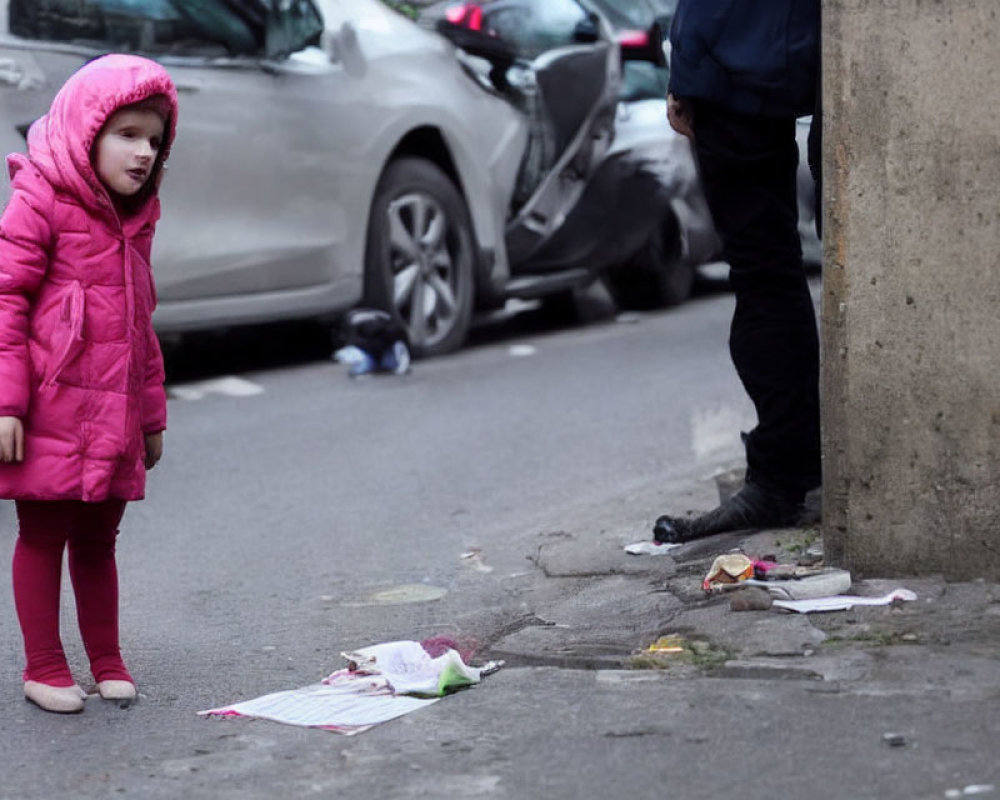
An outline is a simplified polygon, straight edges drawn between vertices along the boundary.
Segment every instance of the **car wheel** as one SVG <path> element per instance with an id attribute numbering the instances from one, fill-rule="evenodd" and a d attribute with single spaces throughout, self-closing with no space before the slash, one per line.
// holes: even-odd
<path id="1" fill-rule="evenodd" d="M 670 214 L 654 232 L 646 243 L 624 266 L 613 271 L 612 278 L 616 299 L 624 306 L 642 308 L 660 308 L 681 304 L 691 295 L 696 276 L 694 266 L 683 258 L 681 250 L 679 228 L 675 217 Z"/>
<path id="2" fill-rule="evenodd" d="M 471 321 L 474 292 L 474 246 L 470 220 L 464 201 L 452 182 L 437 166 L 425 160 L 405 158 L 393 162 L 387 167 L 377 187 L 370 215 L 365 264 L 365 302 L 395 315 L 407 329 L 413 354 L 417 356 L 434 356 L 454 351 L 464 343 Z"/>

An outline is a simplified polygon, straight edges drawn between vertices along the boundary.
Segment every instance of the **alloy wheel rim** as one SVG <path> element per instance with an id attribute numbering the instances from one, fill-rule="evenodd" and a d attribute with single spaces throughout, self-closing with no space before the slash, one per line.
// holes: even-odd
<path id="1" fill-rule="evenodd" d="M 389 255 L 392 274 L 392 300 L 395 308 L 408 329 L 412 344 L 425 347 L 434 345 L 446 337 L 455 324 L 460 312 L 458 303 L 459 275 L 453 253 L 452 234 L 446 212 L 435 199 L 423 193 L 407 193 L 393 200 L 388 207 Z"/>

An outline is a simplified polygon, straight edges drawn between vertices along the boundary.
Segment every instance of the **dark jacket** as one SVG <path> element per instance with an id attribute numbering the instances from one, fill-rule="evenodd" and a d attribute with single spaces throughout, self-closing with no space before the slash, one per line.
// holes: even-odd
<path id="1" fill-rule="evenodd" d="M 802 116 L 813 112 L 820 56 L 820 0 L 680 0 L 671 29 L 671 61 L 670 92 L 679 97 L 697 98 L 715 103 L 733 112 L 770 116 Z"/>

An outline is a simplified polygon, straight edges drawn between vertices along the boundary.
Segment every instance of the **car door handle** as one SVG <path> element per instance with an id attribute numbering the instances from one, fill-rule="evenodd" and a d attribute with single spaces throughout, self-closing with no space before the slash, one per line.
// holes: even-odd
<path id="1" fill-rule="evenodd" d="M 349 22 L 344 22 L 338 30 L 333 32 L 326 31 L 323 36 L 323 47 L 331 63 L 340 64 L 349 75 L 356 78 L 364 77 L 367 69 L 367 62 L 366 57 L 361 47 L 355 26 Z"/>
<path id="2" fill-rule="evenodd" d="M 25 71 L 22 65 L 17 61 L 11 58 L 0 58 L 0 86 L 7 86 L 20 88 L 25 77 Z"/>

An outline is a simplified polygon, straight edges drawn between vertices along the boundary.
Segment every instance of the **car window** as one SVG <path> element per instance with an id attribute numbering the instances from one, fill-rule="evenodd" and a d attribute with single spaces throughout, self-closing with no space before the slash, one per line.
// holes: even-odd
<path id="1" fill-rule="evenodd" d="M 210 3 L 203 0 L 10 0 L 9 25 L 11 33 L 28 38 L 78 44 L 104 50 L 138 51 L 154 54 L 207 55 L 249 55 L 264 54 L 268 33 L 289 27 L 288 37 L 298 34 L 296 19 L 304 19 L 303 6 L 312 10 L 311 25 L 316 26 L 318 17 L 308 0 L 220 0 Z"/>
<path id="2" fill-rule="evenodd" d="M 484 9 L 484 27 L 491 34 L 512 45 L 521 58 L 531 59 L 550 49 L 579 42 L 581 33 L 591 22 L 588 12 L 573 0 L 514 0 L 507 2 L 502 1 Z"/>
<path id="3" fill-rule="evenodd" d="M 676 9 L 677 0 L 589 0 L 590 4 L 598 8 L 607 18 L 614 28 L 619 29 L 633 28 L 640 29 L 647 29 L 656 19 L 663 23 L 669 23 Z"/>
<path id="4" fill-rule="evenodd" d="M 623 2 L 619 0 L 592 0 L 593 4 L 605 15 L 614 28 L 619 29 L 635 27 L 640 28 L 647 27 L 650 23 L 651 14 L 648 6 L 643 2 Z"/>
<path id="5" fill-rule="evenodd" d="M 301 49 L 308 44 L 318 44 L 323 30 L 322 18 L 310 0 L 274 0 L 274 9 L 266 28 L 266 55 L 272 58 L 286 56 Z"/>
<path id="6" fill-rule="evenodd" d="M 669 68 L 655 66 L 649 63 L 636 61 L 630 61 L 623 64 L 622 80 L 620 92 L 620 97 L 624 100 L 660 99 L 665 98 L 669 81 Z"/>
<path id="7" fill-rule="evenodd" d="M 666 38 L 669 33 L 669 25 L 678 0 L 587 0 L 606 17 L 614 29 L 620 33 L 630 31 L 648 31 L 655 21 L 659 23 L 661 34 Z M 642 61 L 628 60 L 623 65 L 620 95 L 623 100 L 662 99 L 665 95 L 669 80 L 669 69 L 665 66 L 658 66 Z"/>

